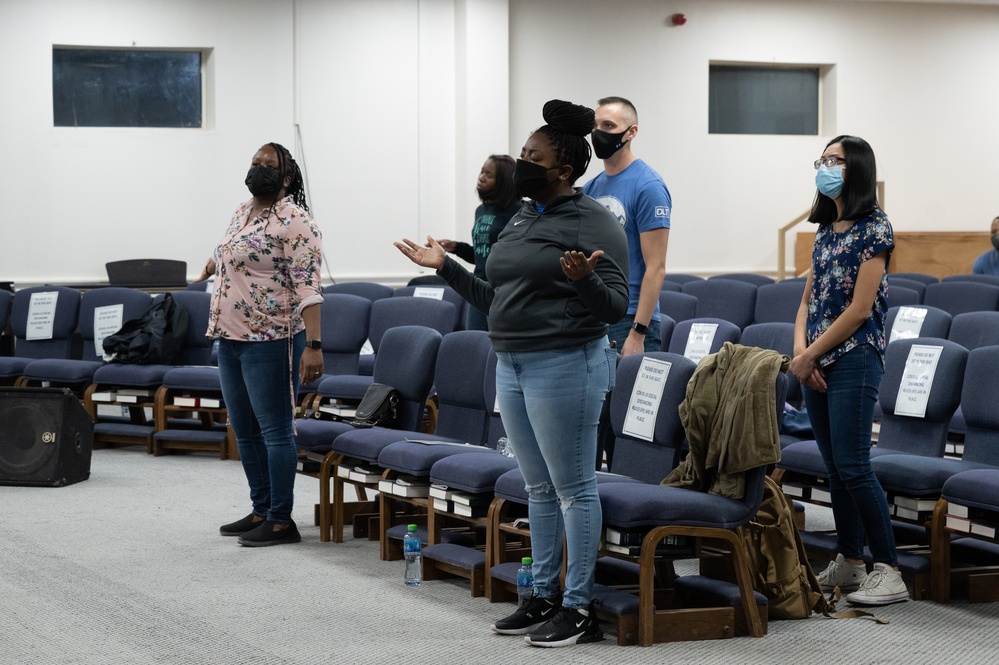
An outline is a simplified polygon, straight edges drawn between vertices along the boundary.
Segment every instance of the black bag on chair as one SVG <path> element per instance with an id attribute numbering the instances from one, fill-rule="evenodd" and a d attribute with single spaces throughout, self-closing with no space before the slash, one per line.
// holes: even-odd
<path id="1" fill-rule="evenodd" d="M 354 418 L 348 422 L 351 426 L 362 428 L 366 428 L 375 426 L 390 427 L 394 425 L 397 415 L 397 406 L 399 399 L 398 393 L 395 388 L 382 384 L 374 383 L 369 386 L 356 410 Z"/>
<path id="2" fill-rule="evenodd" d="M 141 317 L 125 322 L 121 329 L 103 340 L 104 354 L 111 356 L 111 362 L 142 364 L 172 364 L 180 352 L 188 326 L 189 317 L 188 312 L 167 293 L 161 301 L 153 304 Z"/>

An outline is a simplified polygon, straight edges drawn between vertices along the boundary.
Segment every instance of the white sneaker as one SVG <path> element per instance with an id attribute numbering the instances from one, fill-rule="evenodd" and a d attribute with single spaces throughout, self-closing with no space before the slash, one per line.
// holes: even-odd
<path id="1" fill-rule="evenodd" d="M 882 605 L 909 600 L 909 593 L 900 573 L 884 563 L 875 563 L 874 568 L 860 586 L 859 590 L 846 596 L 846 600 L 851 603 L 866 605 Z"/>
<path id="2" fill-rule="evenodd" d="M 818 580 L 824 592 L 829 592 L 838 586 L 841 592 L 846 593 L 858 590 L 868 573 L 864 564 L 852 564 L 846 561 L 842 554 L 837 554 L 836 560 L 830 562 L 826 569 L 817 575 Z"/>

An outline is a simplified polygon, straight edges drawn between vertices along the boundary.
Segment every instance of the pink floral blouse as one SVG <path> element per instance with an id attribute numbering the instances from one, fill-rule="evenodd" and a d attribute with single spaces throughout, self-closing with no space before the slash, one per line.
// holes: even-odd
<path id="1" fill-rule="evenodd" d="M 228 228 L 214 254 L 216 269 L 207 337 L 247 341 L 269 341 L 288 338 L 305 329 L 300 313 L 303 308 L 323 301 L 321 286 L 321 232 L 308 213 L 286 197 L 252 220 L 248 219 L 252 206 L 252 199 L 242 204 L 235 212 Z"/>

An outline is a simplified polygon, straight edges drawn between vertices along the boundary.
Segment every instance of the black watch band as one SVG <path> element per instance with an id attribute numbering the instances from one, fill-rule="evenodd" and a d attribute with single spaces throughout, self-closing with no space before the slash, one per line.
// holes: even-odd
<path id="1" fill-rule="evenodd" d="M 311 340 L 306 340 L 306 347 L 317 350 L 322 350 L 322 344 L 321 340 L 317 339 Z"/>
<path id="2" fill-rule="evenodd" d="M 641 323 L 636 322 L 632 324 L 632 329 L 642 335 L 646 335 L 648 331 L 648 326 Z"/>

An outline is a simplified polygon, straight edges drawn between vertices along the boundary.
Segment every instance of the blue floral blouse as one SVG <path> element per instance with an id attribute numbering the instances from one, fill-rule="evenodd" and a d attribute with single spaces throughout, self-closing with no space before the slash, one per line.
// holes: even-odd
<path id="1" fill-rule="evenodd" d="M 886 344 L 885 331 L 885 319 L 887 311 L 887 274 L 891 251 L 894 247 L 893 232 L 890 222 L 882 211 L 877 211 L 859 220 L 844 233 L 836 233 L 830 224 L 820 226 L 816 234 L 812 257 L 812 283 L 806 328 L 809 345 L 813 343 L 851 304 L 856 280 L 862 263 L 885 251 L 889 252 L 880 286 L 868 319 L 847 339 L 820 358 L 820 365 L 828 366 L 852 349 L 868 343 L 878 350 L 883 361 Z"/>

